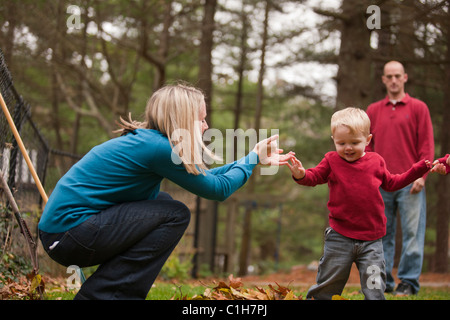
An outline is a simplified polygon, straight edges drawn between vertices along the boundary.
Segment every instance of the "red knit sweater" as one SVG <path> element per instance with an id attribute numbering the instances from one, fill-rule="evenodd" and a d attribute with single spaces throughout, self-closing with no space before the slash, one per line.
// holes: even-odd
<path id="1" fill-rule="evenodd" d="M 386 218 L 384 212 L 384 203 L 379 190 L 380 186 L 387 191 L 393 191 L 401 189 L 416 180 L 429 170 L 424 160 L 414 164 L 409 170 L 402 174 L 391 174 L 387 169 L 384 159 L 378 154 L 374 152 L 369 152 L 355 162 L 348 162 L 340 157 L 336 151 L 327 153 L 322 161 L 314 168 L 307 169 L 304 178 L 298 180 L 294 179 L 298 184 L 309 186 L 328 183 L 329 187 L 329 200 L 328 205 L 330 226 L 339 233 L 347 237 L 355 239 L 369 241 L 378 239 L 384 236 L 386 232 Z"/>
<path id="2" fill-rule="evenodd" d="M 371 143 L 365 151 L 374 151 L 380 154 L 385 160 L 387 167 L 390 172 L 398 174 L 406 171 L 415 163 L 422 159 L 426 159 L 430 160 L 434 159 L 434 146 L 433 129 L 429 111 L 425 103 L 406 94 L 402 100 L 397 102 L 395 106 L 390 102 L 388 97 L 372 104 L 367 109 L 367 113 L 371 121 L 371 128 L 370 130 L 373 135 Z"/>

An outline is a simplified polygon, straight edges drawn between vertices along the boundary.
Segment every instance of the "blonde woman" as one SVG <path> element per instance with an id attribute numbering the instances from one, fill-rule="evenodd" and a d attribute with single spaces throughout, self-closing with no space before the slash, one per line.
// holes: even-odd
<path id="1" fill-rule="evenodd" d="M 205 121 L 206 111 L 204 96 L 198 89 L 184 85 L 168 85 L 154 93 L 147 104 L 144 122 L 122 120 L 120 131 L 122 135 L 93 148 L 60 179 L 50 197 L 39 224 L 40 237 L 44 247 L 51 258 L 64 266 L 75 265 L 81 267 L 100 265 L 81 287 L 75 299 L 145 299 L 157 275 L 182 236 L 189 223 L 190 213 L 185 204 L 174 200 L 166 193 L 160 192 L 160 184 L 163 178 L 169 179 L 192 193 L 208 199 L 223 201 L 245 183 L 260 160 L 273 165 L 285 164 L 290 155 L 280 155 L 281 151 L 274 143 L 276 136 L 260 141 L 246 157 L 218 168 L 208 170 L 202 160 L 204 155 L 215 157 L 203 143 L 202 134 L 208 127 Z"/>

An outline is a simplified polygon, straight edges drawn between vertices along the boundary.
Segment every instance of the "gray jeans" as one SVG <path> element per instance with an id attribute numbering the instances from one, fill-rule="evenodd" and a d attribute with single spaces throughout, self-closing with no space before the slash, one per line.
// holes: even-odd
<path id="1" fill-rule="evenodd" d="M 325 229 L 325 237 L 324 254 L 320 260 L 316 282 L 309 290 L 307 294 L 307 299 L 323 300 L 327 299 L 331 299 L 333 295 L 341 295 L 349 276 L 353 262 L 357 265 L 360 275 L 361 288 L 366 300 L 385 300 L 384 292 L 386 285 L 386 280 L 385 265 L 382 242 L 381 239 L 373 241 L 364 241 L 348 238 L 329 228 Z"/>

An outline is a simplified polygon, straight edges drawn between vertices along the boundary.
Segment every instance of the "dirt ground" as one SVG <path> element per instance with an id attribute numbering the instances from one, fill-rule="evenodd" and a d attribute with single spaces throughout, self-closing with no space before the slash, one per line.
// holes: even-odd
<path id="1" fill-rule="evenodd" d="M 317 272 L 316 270 L 311 270 L 306 266 L 296 266 L 291 268 L 290 272 L 284 273 L 277 273 L 259 276 L 246 276 L 241 279 L 246 284 L 265 285 L 263 284 L 276 282 L 282 285 L 291 285 L 308 287 L 315 283 Z M 420 283 L 422 287 L 447 287 L 450 291 L 450 273 L 423 273 L 420 277 Z M 355 265 L 354 264 L 348 281 L 346 286 L 360 286 L 359 273 Z M 394 270 L 394 277 L 397 283 L 399 282 L 396 276 L 396 270 Z"/>

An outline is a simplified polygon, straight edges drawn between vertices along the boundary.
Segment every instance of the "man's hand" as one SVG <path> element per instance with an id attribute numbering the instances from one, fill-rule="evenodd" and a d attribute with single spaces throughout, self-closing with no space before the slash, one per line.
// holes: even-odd
<path id="1" fill-rule="evenodd" d="M 425 181 L 422 177 L 414 181 L 412 186 L 410 190 L 410 194 L 415 194 L 419 193 L 423 189 L 425 185 Z"/>

